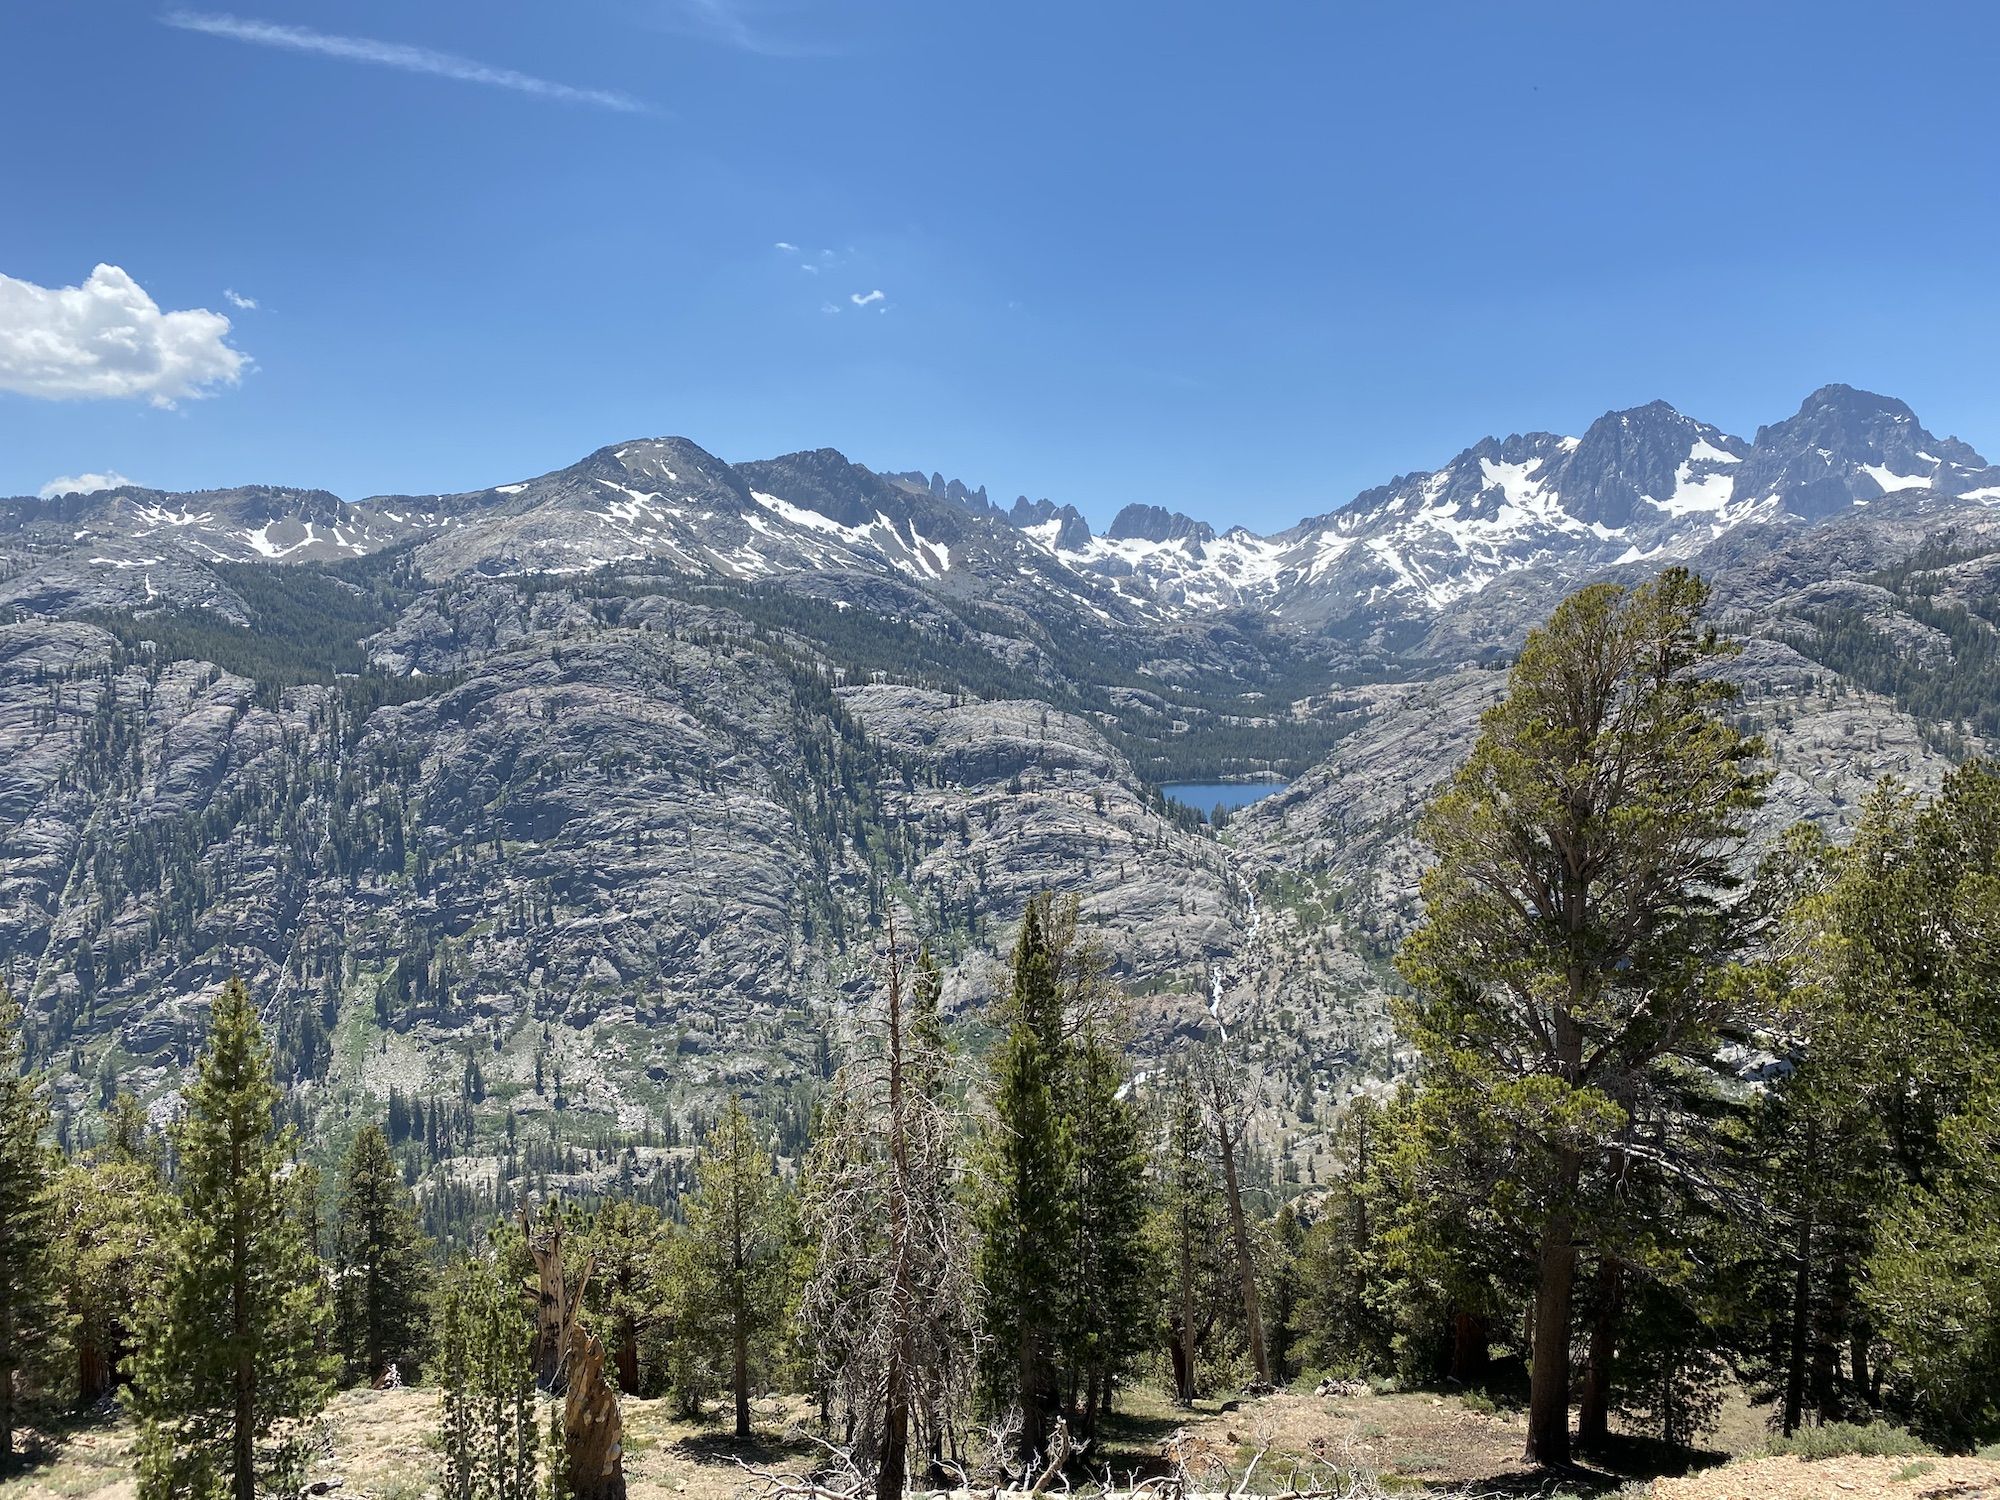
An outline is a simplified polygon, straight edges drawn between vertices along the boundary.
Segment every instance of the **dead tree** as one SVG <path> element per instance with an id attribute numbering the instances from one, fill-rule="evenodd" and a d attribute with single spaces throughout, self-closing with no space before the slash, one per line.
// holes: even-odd
<path id="1" fill-rule="evenodd" d="M 936 968 L 920 957 L 911 983 L 891 929 L 885 1010 L 838 1073 L 803 1188 L 803 1216 L 819 1250 L 802 1309 L 815 1341 L 824 1388 L 837 1394 L 845 1410 L 856 1473 L 871 1472 L 877 1500 L 899 1500 L 915 1468 L 939 1464 L 969 1390 L 974 1340 L 969 1242 L 953 1147 L 959 1130 L 947 1104 L 948 1055 L 938 1031 Z"/>
<path id="2" fill-rule="evenodd" d="M 622 1421 L 617 1395 L 605 1377 L 605 1349 L 599 1337 L 583 1327 L 577 1316 L 596 1263 L 594 1255 L 587 1261 L 573 1288 L 567 1284 L 563 1260 L 563 1231 L 559 1220 L 546 1229 L 537 1229 L 525 1208 L 521 1216 L 525 1239 L 538 1274 L 525 1287 L 537 1306 L 535 1354 L 538 1384 L 563 1400 L 563 1447 L 568 1491 L 574 1500 L 625 1500 L 627 1492 L 622 1467 Z"/>
<path id="3" fill-rule="evenodd" d="M 1247 1132 L 1251 1103 L 1248 1077 L 1222 1054 L 1218 1044 L 1217 1050 L 1203 1055 L 1197 1067 L 1223 1171 L 1226 1199 L 1252 1365 L 1259 1385 L 1269 1385 L 1272 1379 L 1263 1327 L 1254 1256 L 1239 1179 L 1237 1159 Z"/>

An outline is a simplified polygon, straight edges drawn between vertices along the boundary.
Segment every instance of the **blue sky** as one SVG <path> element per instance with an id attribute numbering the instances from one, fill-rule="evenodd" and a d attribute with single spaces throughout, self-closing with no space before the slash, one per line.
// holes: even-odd
<path id="1" fill-rule="evenodd" d="M 1433 466 L 1487 432 L 1579 429 L 1603 410 L 1660 397 L 1745 436 L 1830 379 L 1899 394 L 1934 428 L 2000 450 L 1999 139 L 1989 101 L 2000 9 L 1987 4 L 1406 3 L 969 0 L 218 0 L 181 6 L 109 0 L 10 0 L 0 19 L 0 493 L 33 493 L 55 477 L 110 472 L 171 489 L 255 481 L 320 485 L 344 494 L 465 489 L 546 471 L 628 436 L 680 433 L 731 460 L 829 444 L 876 468 L 919 467 L 1078 505 L 1098 522 L 1135 499 L 1268 529 L 1329 508 L 1397 472 Z M 105 319 L 143 345 L 130 369 L 68 368 L 72 338 Z M 104 262 L 131 279 L 61 298 Z"/>

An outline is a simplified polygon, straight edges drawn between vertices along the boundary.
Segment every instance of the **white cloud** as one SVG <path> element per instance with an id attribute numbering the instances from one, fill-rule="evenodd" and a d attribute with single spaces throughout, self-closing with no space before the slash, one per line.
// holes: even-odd
<path id="1" fill-rule="evenodd" d="M 259 310 L 259 302 L 254 298 L 242 295 L 231 289 L 225 288 L 223 295 L 225 300 L 238 309 L 252 311 Z"/>
<path id="2" fill-rule="evenodd" d="M 251 361 L 225 341 L 232 325 L 226 316 L 203 308 L 163 313 L 156 302 L 121 268 L 100 263 L 81 287 L 47 288 L 0 273 L 0 390 L 45 399 L 143 399 L 158 407 L 212 394 L 216 387 L 236 384 Z"/>
<path id="3" fill-rule="evenodd" d="M 801 263 L 801 269 L 808 274 L 818 275 L 820 268 L 810 263 Z"/>
<path id="4" fill-rule="evenodd" d="M 797 245 L 784 241 L 775 242 L 774 248 L 780 252 L 789 253 L 797 253 L 799 248 Z"/>
<path id="5" fill-rule="evenodd" d="M 506 89 L 561 102 L 582 104 L 628 113 L 646 112 L 647 105 L 616 91 L 571 86 L 448 53 L 376 39 L 326 34 L 302 27 L 177 8 L 160 17 L 167 26 L 267 47 L 318 54 L 338 59 Z"/>
<path id="6" fill-rule="evenodd" d="M 39 498 L 46 500 L 70 493 L 90 493 L 132 486 L 135 482 L 114 470 L 103 473 L 91 472 L 73 476 L 59 477 L 42 486 L 38 493 Z"/>
<path id="7" fill-rule="evenodd" d="M 834 302 L 829 301 L 823 303 L 821 309 L 824 315 L 838 315 L 841 311 L 840 306 Z"/>
<path id="8" fill-rule="evenodd" d="M 850 302 L 858 307 L 865 307 L 885 300 L 885 293 L 879 289 L 874 289 L 864 294 L 860 293 L 850 294 Z"/>

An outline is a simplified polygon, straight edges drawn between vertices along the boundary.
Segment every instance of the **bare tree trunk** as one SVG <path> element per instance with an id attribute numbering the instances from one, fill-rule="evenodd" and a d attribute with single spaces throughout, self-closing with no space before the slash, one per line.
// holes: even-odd
<path id="1" fill-rule="evenodd" d="M 1570 1463 L 1571 1451 L 1569 1425 L 1570 1329 L 1575 1253 L 1574 1226 L 1566 1207 L 1554 1212 L 1545 1228 L 1538 1257 L 1538 1278 L 1534 1309 L 1529 1428 L 1524 1457 L 1531 1465 L 1562 1466 Z"/>
<path id="2" fill-rule="evenodd" d="M 1471 1383 L 1485 1378 L 1488 1362 L 1489 1326 L 1486 1316 L 1457 1307 L 1452 1314 L 1452 1335 L 1448 1378 L 1463 1383 Z"/>
<path id="3" fill-rule="evenodd" d="M 637 1341 L 635 1337 L 627 1336 L 619 1344 L 615 1352 L 615 1361 L 621 1392 L 637 1396 L 640 1378 Z"/>
<path id="4" fill-rule="evenodd" d="M 1270 1369 L 1261 1314 L 1254 1262 L 1239 1185 L 1236 1158 L 1240 1136 L 1232 1136 L 1222 1099 L 1216 1099 L 1217 1134 L 1224 1173 L 1226 1196 L 1238 1268 L 1251 1361 L 1257 1380 L 1264 1384 L 1270 1383 Z M 1222 1084 L 1222 1075 L 1218 1074 L 1214 1082 L 1219 1091 Z"/>
<path id="5" fill-rule="evenodd" d="M 1795 1250 L 1796 1265 L 1792 1301 L 1786 1382 L 1782 1414 L 1782 1429 L 1785 1436 L 1794 1435 L 1802 1424 L 1807 1367 L 1810 1308 L 1813 1223 L 1810 1208 L 1802 1212 L 1797 1231 Z"/>
<path id="6" fill-rule="evenodd" d="M 522 1210 L 522 1225 L 538 1276 L 528 1289 L 537 1302 L 538 1362 L 552 1368 L 550 1388 L 564 1395 L 564 1453 L 571 1500 L 626 1500 L 626 1484 L 622 1468 L 622 1420 L 618 1398 L 605 1376 L 605 1351 L 601 1338 L 585 1331 L 575 1318 L 596 1263 L 588 1262 L 574 1289 L 566 1285 L 562 1256 L 562 1233 L 559 1225 L 547 1235 L 536 1235 L 527 1209 Z"/>
<path id="7" fill-rule="evenodd" d="M 889 1371 L 889 1388 L 885 1402 L 884 1425 L 876 1475 L 876 1500 L 901 1500 L 908 1482 L 908 1463 L 910 1404 L 904 1368 L 900 1360 L 894 1360 Z"/>
<path id="8" fill-rule="evenodd" d="M 77 1347 L 78 1388 L 80 1404 L 88 1408 L 113 1387 L 113 1363 L 104 1349 L 88 1338 L 79 1339 Z"/>
<path id="9" fill-rule="evenodd" d="M 1194 1305 L 1193 1249 L 1189 1227 L 1183 1224 L 1180 1237 L 1179 1258 L 1180 1320 L 1174 1352 L 1174 1364 L 1178 1399 L 1184 1404 L 1191 1404 L 1195 1398 L 1196 1339 Z"/>
<path id="10" fill-rule="evenodd" d="M 1608 1439 L 1608 1414 L 1618 1318 L 1622 1299 L 1622 1270 L 1614 1260 L 1601 1259 L 1596 1274 L 1596 1296 L 1592 1316 L 1589 1360 L 1579 1406 L 1577 1433 L 1578 1445 L 1586 1449 L 1601 1448 Z"/>
<path id="11" fill-rule="evenodd" d="M 249 1304 L 248 1230 L 242 1209 L 236 1210 L 232 1227 L 232 1329 L 239 1352 L 235 1371 L 232 1456 L 232 1500 L 256 1500 L 255 1448 L 255 1405 L 256 1371 L 249 1338 Z M 231 1138 L 231 1183 L 240 1184 L 245 1173 L 241 1140 Z"/>
<path id="12" fill-rule="evenodd" d="M 751 1435 L 749 1384 L 747 1361 L 747 1335 L 744 1318 L 739 1315 L 735 1322 L 733 1344 L 733 1382 L 735 1421 L 735 1436 L 739 1439 L 748 1439 Z"/>

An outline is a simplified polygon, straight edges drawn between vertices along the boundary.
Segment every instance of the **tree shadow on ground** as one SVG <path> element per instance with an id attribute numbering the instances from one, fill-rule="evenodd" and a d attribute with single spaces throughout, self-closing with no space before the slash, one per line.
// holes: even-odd
<path id="1" fill-rule="evenodd" d="M 79 1448 L 88 1450 L 113 1431 L 117 1414 L 116 1404 L 109 1398 L 85 1410 L 42 1415 L 31 1424 L 15 1430 L 16 1453 L 0 1459 L 0 1478 L 18 1477 L 49 1469 Z M 114 1462 L 123 1456 L 122 1446 L 107 1455 Z"/>
<path id="2" fill-rule="evenodd" d="M 1215 1415 L 1219 1409 L 1214 1403 L 1202 1403 L 1192 1408 L 1129 1412 L 1115 1409 L 1100 1418 L 1097 1432 L 1082 1454 L 1083 1465 L 1094 1475 L 1101 1475 L 1107 1466 L 1122 1484 L 1130 1476 L 1139 1480 L 1167 1475 L 1173 1469 L 1162 1450 L 1174 1433 L 1205 1416 Z"/>
<path id="3" fill-rule="evenodd" d="M 679 1438 L 665 1444 L 662 1451 L 675 1458 L 695 1465 L 735 1469 L 740 1462 L 759 1467 L 768 1467 L 824 1454 L 825 1450 L 805 1438 L 767 1430 L 754 1430 L 748 1439 L 739 1439 L 731 1432 L 717 1429 Z"/>
<path id="4" fill-rule="evenodd" d="M 1530 1498 L 1568 1493 L 1587 1498 L 1615 1494 L 1632 1482 L 1679 1476 L 1726 1463 L 1731 1455 L 1720 1451 L 1688 1448 L 1648 1438 L 1616 1434 L 1566 1467 L 1501 1473 L 1475 1481 L 1470 1487 L 1476 1494 Z M 1433 1485 L 1432 1489 L 1454 1489 L 1467 1487 L 1455 1483 L 1449 1486 Z"/>

